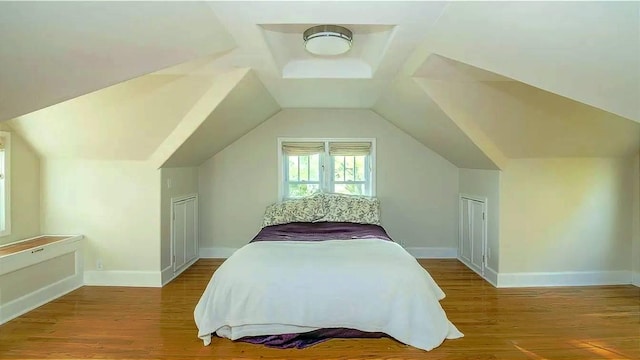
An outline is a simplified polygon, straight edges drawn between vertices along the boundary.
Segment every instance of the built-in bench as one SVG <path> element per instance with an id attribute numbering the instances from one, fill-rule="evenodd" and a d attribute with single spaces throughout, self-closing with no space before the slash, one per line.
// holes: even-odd
<path id="1" fill-rule="evenodd" d="M 0 324 L 8 321 L 82 286 L 83 282 L 83 261 L 81 247 L 83 235 L 63 236 L 45 235 L 8 244 L 0 247 Z"/>

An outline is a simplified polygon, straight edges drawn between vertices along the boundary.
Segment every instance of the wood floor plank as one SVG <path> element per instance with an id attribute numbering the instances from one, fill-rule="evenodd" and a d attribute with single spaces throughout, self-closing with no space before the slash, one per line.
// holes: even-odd
<path id="1" fill-rule="evenodd" d="M 205 347 L 197 337 L 197 330 L 193 321 L 193 309 L 221 260 L 201 260 L 164 288 L 83 287 L 55 301 L 45 305 L 0 327 L 0 359 L 86 358 L 107 359 L 185 359 L 189 358 L 226 359 L 505 359 L 513 360 L 524 359 L 640 359 L 640 289 L 632 286 L 562 287 L 552 288 L 496 289 L 455 260 L 420 260 L 447 295 L 442 304 L 449 318 L 466 335 L 462 339 L 448 340 L 430 353 L 404 345 L 392 339 L 336 339 L 302 350 L 284 350 L 214 338 L 211 346 Z"/>

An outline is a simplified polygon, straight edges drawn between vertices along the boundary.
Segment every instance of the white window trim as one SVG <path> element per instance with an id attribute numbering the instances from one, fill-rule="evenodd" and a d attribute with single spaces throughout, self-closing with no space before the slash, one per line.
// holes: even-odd
<path id="1" fill-rule="evenodd" d="M 278 170 L 278 200 L 283 200 L 285 191 L 283 173 L 284 175 L 283 163 L 284 155 L 282 147 L 283 142 L 325 142 L 325 149 L 328 149 L 329 143 L 342 142 L 370 142 L 371 144 L 370 162 L 371 174 L 371 192 L 370 196 L 376 196 L 376 179 L 377 175 L 376 162 L 376 138 L 305 138 L 283 137 L 277 137 Z M 325 185 L 326 184 L 330 175 L 330 171 L 324 171 L 322 174 Z"/>
<path id="2" fill-rule="evenodd" d="M 4 131 L 0 131 L 0 136 L 4 139 L 5 143 L 4 166 L 5 167 L 4 172 L 5 177 L 4 182 L 4 219 L 5 227 L 0 232 L 0 237 L 7 236 L 11 234 L 11 133 Z"/>

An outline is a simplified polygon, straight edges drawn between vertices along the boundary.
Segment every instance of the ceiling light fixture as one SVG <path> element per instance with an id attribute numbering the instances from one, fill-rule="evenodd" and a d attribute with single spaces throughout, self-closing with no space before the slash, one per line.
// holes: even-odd
<path id="1" fill-rule="evenodd" d="M 333 56 L 345 53 L 351 49 L 352 43 L 352 32 L 348 29 L 344 27 L 336 25 L 319 25 L 307 29 L 303 34 L 304 45 L 306 50 L 312 54 L 326 56 Z"/>

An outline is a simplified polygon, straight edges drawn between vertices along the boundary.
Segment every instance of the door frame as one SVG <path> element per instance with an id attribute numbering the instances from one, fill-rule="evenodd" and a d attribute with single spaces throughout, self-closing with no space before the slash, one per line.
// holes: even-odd
<path id="1" fill-rule="evenodd" d="M 174 273 L 174 277 L 190 266 L 191 264 L 199 259 L 199 216 L 198 209 L 199 211 L 198 194 L 194 193 L 175 197 L 171 197 L 170 210 L 170 250 L 170 265 Z M 194 261 L 186 262 L 181 268 L 177 269 L 175 268 L 176 262 L 174 258 L 175 250 L 175 240 L 174 227 L 175 217 L 174 206 L 178 203 L 183 202 L 194 199 L 195 203 L 195 209 L 194 213 L 195 221 L 195 227 L 194 234 L 196 242 L 195 246 L 196 254 Z"/>
<path id="2" fill-rule="evenodd" d="M 457 258 L 470 269 L 477 273 L 486 280 L 485 271 L 488 266 L 487 252 L 488 244 L 488 221 L 489 217 L 488 210 L 488 199 L 485 197 L 460 193 L 459 196 L 459 230 L 458 253 Z M 471 264 L 467 264 L 463 259 L 461 254 L 463 237 L 463 200 L 469 200 L 481 203 L 484 216 L 483 219 L 483 229 L 482 252 L 483 258 L 480 272 L 476 271 Z M 471 261 L 473 261 L 473 257 L 471 254 Z"/>

